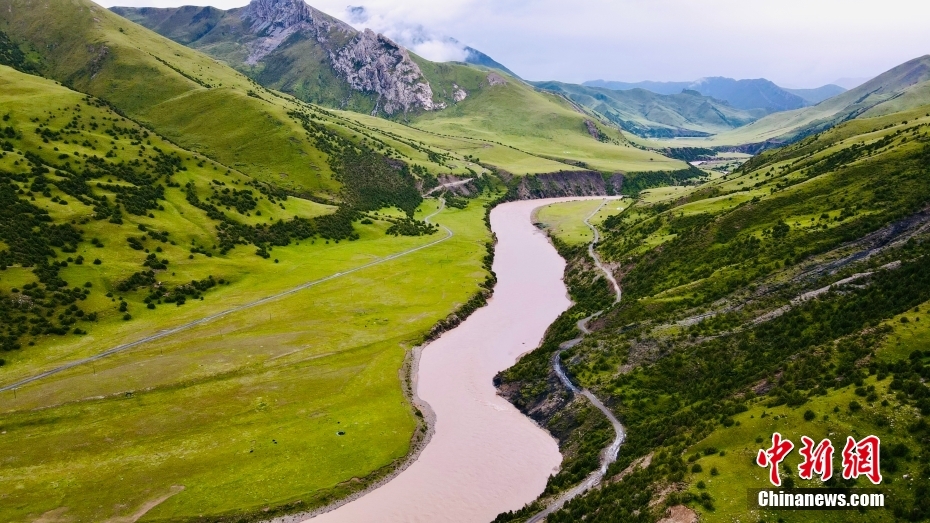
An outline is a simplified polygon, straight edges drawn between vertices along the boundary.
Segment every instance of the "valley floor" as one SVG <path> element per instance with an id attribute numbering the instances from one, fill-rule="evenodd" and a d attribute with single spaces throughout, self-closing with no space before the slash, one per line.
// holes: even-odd
<path id="1" fill-rule="evenodd" d="M 276 249 L 274 271 L 242 272 L 242 281 L 214 292 L 203 302 L 128 324 L 101 325 L 89 337 L 23 352 L 31 356 L 5 366 L 3 385 L 146 334 L 152 334 L 334 274 L 341 276 L 146 344 L 6 391 L 0 416 L 0 455 L 5 456 L 0 479 L 0 519 L 8 521 L 122 521 L 142 510 L 151 521 L 188 520 L 204 514 L 228 518 L 288 506 L 291 511 L 323 504 L 363 486 L 372 476 L 387 472 L 407 455 L 414 433 L 422 427 L 405 397 L 400 369 L 407 351 L 422 340 L 429 329 L 476 293 L 486 274 L 481 261 L 489 235 L 483 223 L 485 200 L 473 200 L 466 209 L 445 209 L 433 220 L 455 232 L 454 237 L 401 258 L 351 272 L 355 268 L 437 240 L 445 232 L 415 238 L 386 236 L 382 230 L 361 227 L 361 240 L 328 245 L 320 241 Z M 437 210 L 437 202 L 427 200 L 416 215 L 423 216 Z"/>

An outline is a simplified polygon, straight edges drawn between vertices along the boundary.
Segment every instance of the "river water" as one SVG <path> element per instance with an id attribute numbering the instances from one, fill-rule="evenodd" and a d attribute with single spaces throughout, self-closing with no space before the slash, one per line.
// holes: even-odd
<path id="1" fill-rule="evenodd" d="M 562 460 L 555 440 L 496 393 L 492 380 L 496 373 L 513 365 L 520 355 L 537 347 L 547 327 L 571 305 L 562 278 L 565 263 L 541 232 L 531 222 L 532 209 L 557 202 L 601 197 L 519 201 L 500 205 L 491 212 L 491 225 L 498 238 L 493 269 L 499 279 L 488 305 L 423 349 L 417 376 L 417 393 L 436 413 L 435 433 L 417 461 L 385 485 L 341 507 L 310 520 L 314 523 L 411 522 L 487 523 L 501 512 L 518 509 L 542 493 L 548 477 L 557 471 Z"/>

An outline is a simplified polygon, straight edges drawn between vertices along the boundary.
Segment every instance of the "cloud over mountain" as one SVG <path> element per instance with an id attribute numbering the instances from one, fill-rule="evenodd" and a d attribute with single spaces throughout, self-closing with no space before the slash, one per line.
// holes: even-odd
<path id="1" fill-rule="evenodd" d="M 418 24 L 406 22 L 402 17 L 394 17 L 388 12 L 374 12 L 364 6 L 350 6 L 346 7 L 345 12 L 341 18 L 357 29 L 362 30 L 367 28 L 386 36 L 417 54 L 429 60 L 439 62 L 458 61 L 465 62 L 468 56 L 468 51 L 465 45 L 450 37 L 433 32 Z"/>

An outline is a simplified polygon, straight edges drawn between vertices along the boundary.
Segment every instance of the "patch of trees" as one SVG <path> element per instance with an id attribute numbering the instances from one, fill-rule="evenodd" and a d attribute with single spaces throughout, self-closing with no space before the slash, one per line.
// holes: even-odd
<path id="1" fill-rule="evenodd" d="M 668 148 L 662 151 L 667 156 L 671 158 L 689 162 L 707 159 L 716 155 L 716 151 L 708 148 L 690 147 L 679 147 L 677 148 Z"/>
<path id="2" fill-rule="evenodd" d="M 254 210 L 257 206 L 257 202 L 251 190 L 230 188 L 228 187 L 219 187 L 211 185 L 212 194 L 208 199 L 208 201 L 214 202 L 228 209 L 232 208 L 241 214 L 245 214 L 249 211 Z"/>
<path id="3" fill-rule="evenodd" d="M 150 293 L 143 301 L 152 309 L 156 308 L 156 304 L 167 303 L 173 303 L 179 306 L 183 305 L 188 299 L 202 299 L 202 295 L 219 283 L 223 283 L 223 280 L 216 281 L 212 275 L 204 279 L 200 280 L 193 280 L 189 283 L 177 286 L 170 290 L 161 288 L 153 289 Z"/>
<path id="4" fill-rule="evenodd" d="M 346 206 L 358 211 L 367 211 L 394 206 L 404 210 L 411 218 L 415 210 L 422 202 L 422 198 L 416 185 L 416 181 L 407 164 L 398 160 L 389 159 L 373 150 L 365 143 L 357 145 L 313 119 L 308 114 L 294 111 L 288 114 L 300 122 L 317 147 L 328 155 L 328 161 L 336 179 L 343 184 L 343 198 Z"/>
<path id="5" fill-rule="evenodd" d="M 17 44 L 11 40 L 6 33 L 0 31 L 0 64 L 8 66 L 25 73 L 35 74 L 39 74 L 38 65 L 27 57 L 27 56 Z"/>
<path id="6" fill-rule="evenodd" d="M 116 289 L 121 292 L 128 292 L 138 288 L 153 285 L 156 281 L 154 270 L 135 272 L 128 278 L 117 284 Z"/>
<path id="7" fill-rule="evenodd" d="M 287 246 L 292 241 L 304 240 L 318 236 L 328 240 L 355 240 L 359 237 L 352 227 L 352 223 L 357 217 L 357 212 L 342 207 L 335 213 L 308 219 L 296 217 L 289 221 L 279 220 L 271 224 L 261 224 L 253 225 L 243 224 L 229 217 L 211 203 L 200 200 L 194 183 L 189 182 L 185 187 L 187 201 L 196 207 L 206 211 L 209 218 L 221 222 L 217 225 L 218 243 L 221 254 L 225 254 L 237 245 L 254 245 L 258 247 L 256 254 L 269 259 L 268 246 Z"/>
<path id="8" fill-rule="evenodd" d="M 0 241 L 6 246 L 0 253 L 0 272 L 14 265 L 32 268 L 39 282 L 28 284 L 8 295 L 0 294 L 0 350 L 7 351 L 20 349 L 24 336 L 59 335 L 67 334 L 73 324 L 80 320 L 93 321 L 96 317 L 84 313 L 74 302 L 86 299 L 90 289 L 68 288 L 68 284 L 59 276 L 59 271 L 71 262 L 81 263 L 84 259 L 49 262 L 56 257 L 55 247 L 65 252 L 75 252 L 82 239 L 82 233 L 70 224 L 52 224 L 48 212 L 19 197 L 20 190 L 11 180 L 23 177 L 7 173 L 0 173 Z"/>
<path id="9" fill-rule="evenodd" d="M 691 181 L 705 176 L 705 173 L 696 167 L 690 166 L 688 168 L 675 171 L 654 171 L 648 172 L 630 173 L 625 176 L 622 188 L 622 194 L 633 197 L 637 197 L 641 191 L 651 188 L 666 186 L 686 184 Z"/>
<path id="10" fill-rule="evenodd" d="M 418 236 L 435 234 L 438 230 L 438 226 L 423 221 L 410 218 L 404 218 L 395 221 L 386 231 L 386 234 L 396 236 Z"/>

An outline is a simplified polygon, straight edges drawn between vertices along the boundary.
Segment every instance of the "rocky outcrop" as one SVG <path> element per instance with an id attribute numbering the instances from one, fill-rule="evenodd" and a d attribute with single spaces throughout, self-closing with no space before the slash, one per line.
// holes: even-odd
<path id="1" fill-rule="evenodd" d="M 502 85 L 506 85 L 506 80 L 502 76 L 496 73 L 492 72 L 486 77 L 490 86 Z"/>
<path id="2" fill-rule="evenodd" d="M 467 92 L 458 85 L 453 83 L 453 100 L 457 103 L 463 101 L 467 96 Z"/>
<path id="3" fill-rule="evenodd" d="M 336 72 L 345 79 L 352 88 L 359 91 L 374 93 L 378 96 L 378 104 L 374 112 L 380 107 L 384 112 L 390 115 L 401 111 L 405 113 L 417 107 L 429 110 L 445 108 L 444 104 L 435 104 L 432 99 L 432 91 L 417 64 L 411 60 L 407 51 L 386 37 L 366 29 L 345 47 L 332 55 L 332 65 Z"/>
<path id="4" fill-rule="evenodd" d="M 246 45 L 250 51 L 245 63 L 249 65 L 255 65 L 262 59 L 277 49 L 294 34 L 299 32 L 317 41 L 327 48 L 331 47 L 330 33 L 334 29 L 346 35 L 356 34 L 355 29 L 314 9 L 301 0 L 254 0 L 242 10 L 240 17 L 248 26 L 249 30 L 256 38 Z"/>
<path id="5" fill-rule="evenodd" d="M 246 46 L 249 51 L 245 64 L 255 65 L 281 47 L 296 34 L 316 41 L 327 53 L 334 72 L 353 90 L 371 94 L 377 98 L 374 113 L 381 111 L 389 115 L 420 109 L 429 111 L 444 108 L 446 104 L 434 102 L 432 90 L 419 67 L 410 57 L 407 50 L 384 36 L 367 29 L 362 32 L 309 6 L 302 0 L 254 0 L 241 11 L 240 17 L 254 37 Z"/>
<path id="6" fill-rule="evenodd" d="M 614 174 L 607 178 L 599 172 L 591 171 L 562 171 L 553 173 L 534 175 L 527 175 L 521 178 L 517 190 L 517 196 L 522 199 L 574 196 L 590 196 L 618 194 L 622 188 L 623 174 Z"/>

